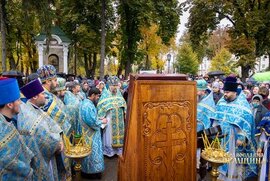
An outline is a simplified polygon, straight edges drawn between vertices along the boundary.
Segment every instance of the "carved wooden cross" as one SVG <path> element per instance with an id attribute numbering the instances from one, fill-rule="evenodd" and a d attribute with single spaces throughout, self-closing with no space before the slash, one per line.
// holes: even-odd
<path id="1" fill-rule="evenodd" d="M 177 134 L 177 131 L 178 127 L 172 125 L 173 123 L 170 116 L 169 115 L 169 119 L 161 120 L 162 121 L 166 121 L 166 127 L 161 129 L 159 128 L 156 129 L 159 130 L 164 134 L 166 135 L 166 139 L 162 138 L 160 134 L 154 135 L 156 136 L 152 138 L 156 140 L 152 145 L 152 146 L 158 148 L 162 148 L 164 152 L 164 155 L 163 160 L 167 168 L 168 167 L 169 167 L 172 162 L 173 164 L 173 156 L 176 156 L 171 154 L 173 154 L 173 149 L 172 151 L 173 146 L 181 145 L 181 141 L 182 142 L 185 140 L 183 139 L 177 138 L 173 138 L 173 134 Z M 170 176 L 173 176 L 173 169 L 166 169 L 171 173 L 166 173 Z"/>

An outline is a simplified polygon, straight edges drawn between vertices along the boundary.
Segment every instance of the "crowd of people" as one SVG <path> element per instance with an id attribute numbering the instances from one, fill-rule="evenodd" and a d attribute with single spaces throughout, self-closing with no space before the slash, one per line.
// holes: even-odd
<path id="1" fill-rule="evenodd" d="M 224 147 L 225 151 L 230 153 L 234 160 L 228 164 L 225 164 L 219 168 L 219 180 L 254 180 L 269 181 L 269 152 L 268 145 L 270 129 L 269 124 L 270 107 L 269 106 L 269 83 L 259 83 L 247 81 L 246 83 L 241 82 L 235 75 L 232 74 L 225 78 L 226 79 L 215 78 L 210 81 L 208 77 L 198 77 L 196 81 L 197 83 L 197 98 L 198 102 L 197 111 L 197 132 L 200 136 L 205 130 L 220 127 L 223 135 L 221 143 Z M 197 148 L 197 167 L 201 180 L 206 177 L 206 169 L 211 165 L 207 165 L 205 160 L 200 157 L 202 146 Z M 239 156 L 245 160 L 245 163 L 239 163 Z M 257 162 L 253 160 L 263 160 L 264 161 Z"/>
<path id="2" fill-rule="evenodd" d="M 38 69 L 36 73 L 27 77 L 24 82 L 8 77 L 0 77 L 0 180 L 70 180 L 72 176 L 74 163 L 64 155 L 65 142 L 63 140 L 63 135 L 67 136 L 71 141 L 84 135 L 86 143 L 91 145 L 91 154 L 82 160 L 82 176 L 88 178 L 100 178 L 105 168 L 104 161 L 104 156 L 111 157 L 122 154 L 122 149 L 124 141 L 126 105 L 127 103 L 128 81 L 121 80 L 116 76 L 106 76 L 104 80 L 95 80 L 78 77 L 74 78 L 68 78 L 58 77 L 55 67 L 51 65 L 44 65 Z M 213 127 L 219 127 L 221 131 L 221 144 L 225 145 L 225 149 L 235 158 L 239 155 L 252 155 L 263 159 L 260 165 L 250 162 L 243 164 L 233 162 L 220 166 L 220 180 L 247 180 L 251 178 L 260 178 L 260 180 L 268 180 L 270 164 L 268 161 L 270 152 L 268 148 L 270 131 L 270 113 L 269 84 L 249 82 L 243 83 L 234 74 L 224 78 L 215 77 L 209 81 L 209 77 L 197 77 L 197 130 L 198 134 Z M 202 170 L 212 167 L 200 157 L 202 147 L 198 145 L 197 154 L 197 165 L 201 180 L 206 176 Z"/>
<path id="3" fill-rule="evenodd" d="M 103 81 L 95 81 L 84 79 L 67 79 L 57 76 L 56 68 L 51 65 L 44 65 L 38 69 L 36 73 L 27 77 L 25 84 L 20 83 L 20 87 L 16 78 L 0 77 L 0 142 L 0 180 L 71 180 L 73 172 L 74 163 L 64 155 L 65 142 L 63 140 L 63 135 L 67 136 L 71 141 L 84 135 L 85 142 L 91 146 L 91 154 L 82 160 L 82 176 L 89 178 L 101 178 L 101 175 L 104 170 L 104 155 L 111 157 L 122 154 L 123 141 L 124 137 L 124 120 L 126 112 L 126 101 L 123 97 L 127 91 L 127 82 L 121 82 L 119 78 L 115 76 L 109 76 Z"/>

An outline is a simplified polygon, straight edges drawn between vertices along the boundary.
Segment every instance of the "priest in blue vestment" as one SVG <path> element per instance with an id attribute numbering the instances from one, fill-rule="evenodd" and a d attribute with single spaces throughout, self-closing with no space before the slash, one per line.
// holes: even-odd
<path id="1" fill-rule="evenodd" d="M 56 121 L 66 135 L 70 134 L 72 130 L 71 129 L 70 119 L 66 111 L 66 108 L 64 104 L 58 97 L 50 92 L 54 91 L 57 86 L 56 70 L 54 66 L 50 65 L 44 65 L 37 70 L 37 74 L 38 74 L 43 86 L 45 95 L 46 101 L 45 105 L 41 108 L 55 121 Z"/>
<path id="2" fill-rule="evenodd" d="M 70 121 L 72 126 L 72 130 L 74 130 L 75 135 L 80 135 L 81 133 L 81 128 L 78 118 L 79 120 L 79 107 L 82 100 L 83 99 L 79 96 L 80 88 L 80 84 L 74 81 L 74 82 L 69 83 L 69 90 L 65 92 L 64 100 L 63 101 L 66 106 L 68 112 L 70 116 Z"/>
<path id="3" fill-rule="evenodd" d="M 66 81 L 67 80 L 61 77 L 57 77 L 57 87 L 55 89 L 57 97 L 63 102 L 66 90 L 66 85 L 65 87 Z"/>
<path id="4" fill-rule="evenodd" d="M 267 112 L 259 123 L 257 127 L 256 128 L 256 136 L 258 137 L 259 143 L 257 146 L 257 155 L 259 156 L 263 155 L 263 158 L 261 162 L 262 163 L 260 172 L 260 176 L 259 180 L 262 181 L 269 181 L 270 177 L 270 150 L 269 146 L 270 134 L 270 112 Z"/>
<path id="5" fill-rule="evenodd" d="M 23 139 L 20 135 L 16 128 L 17 124 L 16 120 L 13 117 L 19 113 L 20 97 L 20 93 L 18 84 L 16 79 L 9 78 L 5 78 L 1 77 L 0 80 L 0 142 L 0 180 L 4 181 L 23 180 L 33 180 L 33 170 L 31 167 L 31 163 L 34 157 L 34 153 L 27 147 Z"/>
<path id="6" fill-rule="evenodd" d="M 204 79 L 200 79 L 202 80 L 196 80 L 197 84 L 197 93 L 198 99 L 197 97 L 198 102 L 197 107 L 197 132 L 201 131 L 202 130 L 207 129 L 211 127 L 211 119 L 214 119 L 215 115 L 215 104 L 213 96 L 213 92 L 208 93 L 207 88 L 208 90 L 207 83 Z"/>
<path id="7" fill-rule="evenodd" d="M 80 95 L 84 98 L 82 99 L 86 99 L 88 95 L 88 90 L 89 92 L 90 88 L 89 84 L 87 80 L 83 80 L 81 84 L 81 88 Z"/>
<path id="8" fill-rule="evenodd" d="M 215 115 L 215 104 L 213 96 L 213 92 L 211 91 L 209 95 L 208 91 L 207 82 L 203 79 L 198 79 L 200 80 L 196 80 L 197 86 L 197 102 L 198 100 L 197 107 L 197 132 L 210 128 L 212 125 L 212 120 L 214 119 Z M 200 178 L 203 179 L 206 175 L 207 171 L 206 169 L 207 165 L 206 164 L 207 162 L 201 158 L 201 150 L 202 148 L 200 144 L 198 144 L 197 153 L 197 170 L 198 168 Z"/>
<path id="9" fill-rule="evenodd" d="M 101 136 L 101 124 L 103 123 L 107 123 L 107 122 L 106 118 L 102 119 L 98 119 L 97 114 L 97 110 L 94 104 L 94 102 L 98 100 L 100 95 L 100 93 L 99 89 L 95 88 L 91 88 L 88 93 L 88 95 L 87 99 L 84 99 L 80 106 L 79 112 L 81 124 L 83 130 L 86 134 L 86 142 L 92 146 L 92 150 L 91 154 L 87 157 L 83 159 L 82 164 L 82 172 L 88 174 L 96 174 L 100 173 L 104 171 L 104 163 L 103 152 Z"/>
<path id="10" fill-rule="evenodd" d="M 119 90 L 119 83 L 120 81 L 118 77 L 114 76 L 108 78 L 109 89 L 103 89 L 102 94 L 97 106 L 98 112 L 98 117 L 101 118 L 107 118 L 108 122 L 106 127 L 104 128 L 103 135 L 103 154 L 107 156 L 111 157 L 115 155 L 120 155 L 122 154 L 122 150 L 124 139 L 124 133 L 125 128 L 124 121 L 126 109 L 126 103 L 122 95 Z"/>
<path id="11" fill-rule="evenodd" d="M 54 91 L 57 86 L 56 70 L 54 66 L 50 65 L 44 65 L 37 70 L 37 74 L 38 74 L 43 86 L 45 95 L 46 101 L 45 105 L 40 108 L 47 113 L 61 128 L 63 130 L 63 134 L 69 136 L 72 131 L 71 127 L 70 118 L 67 112 L 66 108 L 64 104 L 58 97 L 50 92 Z M 64 158 L 65 163 L 64 165 L 67 172 L 67 173 L 68 178 L 71 174 L 70 165 L 70 161 L 68 158 Z M 65 157 L 63 153 L 61 157 Z"/>
<path id="12" fill-rule="evenodd" d="M 256 143 L 254 138 L 255 132 L 255 127 L 254 120 L 251 109 L 250 105 L 242 92 L 237 96 L 237 89 L 238 85 L 236 77 L 230 76 L 225 79 L 224 90 L 224 95 L 219 101 L 216 107 L 215 121 L 214 125 L 220 125 L 222 130 L 222 134 L 227 135 L 223 139 L 221 144 L 225 146 L 227 152 L 228 152 L 235 158 L 241 154 L 252 155 L 256 154 Z M 220 174 L 219 178 L 222 180 L 244 180 L 248 178 L 256 176 L 257 172 L 256 164 L 250 163 L 244 164 L 240 164 L 234 161 L 219 168 Z"/>
<path id="13" fill-rule="evenodd" d="M 36 156 L 39 161 L 36 165 L 38 176 L 35 180 L 58 180 L 59 176 L 57 175 L 63 175 L 65 170 L 57 167 L 57 165 L 63 165 L 63 160 L 59 159 L 56 160 L 56 156 L 61 157 L 61 153 L 63 150 L 63 142 L 61 136 L 62 131 L 58 124 L 49 117 L 44 111 L 40 109 L 45 103 L 46 101 L 43 88 L 41 84 L 38 79 L 37 79 L 30 82 L 21 88 L 21 91 L 28 100 L 25 104 L 21 104 L 21 111 L 18 115 L 18 121 L 17 123 L 19 132 L 27 132 L 34 140 L 28 139 L 26 141 L 27 145 L 30 145 L 34 142 L 36 142 L 38 146 L 38 151 L 33 150 L 33 152 L 37 152 L 41 154 Z M 32 147 L 29 146 L 32 151 Z M 56 163 L 60 161 L 62 163 Z"/>

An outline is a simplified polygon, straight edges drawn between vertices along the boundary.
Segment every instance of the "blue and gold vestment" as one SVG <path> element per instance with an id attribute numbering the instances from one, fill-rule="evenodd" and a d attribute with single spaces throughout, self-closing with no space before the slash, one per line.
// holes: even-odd
<path id="1" fill-rule="evenodd" d="M 82 172 L 90 174 L 99 173 L 104 171 L 104 162 L 102 145 L 101 136 L 101 122 L 97 117 L 97 111 L 95 106 L 91 100 L 87 99 L 84 99 L 80 106 L 80 119 L 82 127 L 85 132 L 86 136 L 86 143 L 92 145 L 92 150 L 91 154 L 87 157 L 83 159 L 82 164 Z"/>
<path id="2" fill-rule="evenodd" d="M 67 113 L 67 110 L 63 102 L 56 96 L 51 93 L 45 88 L 44 87 L 44 92 L 46 100 L 46 102 L 42 109 L 44 111 L 58 124 L 63 131 L 63 134 L 68 135 L 73 131 L 71 127 L 70 118 Z M 70 160 L 64 156 L 64 154 L 61 155 L 63 156 L 57 158 L 61 160 L 64 159 L 64 167 L 63 169 L 61 165 L 61 170 L 64 169 L 66 170 L 68 178 L 71 175 Z M 64 177 L 66 176 L 62 176 L 60 177 Z"/>
<path id="3" fill-rule="evenodd" d="M 214 119 L 215 117 L 215 112 L 216 106 L 213 97 L 213 92 L 212 92 L 208 95 L 198 103 L 197 108 L 197 132 L 198 132 L 202 130 L 207 129 L 211 127 L 211 119 Z"/>
<path id="4" fill-rule="evenodd" d="M 27 146 L 36 154 L 35 158 L 34 171 L 35 171 L 34 176 L 34 180 L 58 180 L 58 172 L 61 172 L 61 170 L 57 170 L 55 156 L 56 156 L 56 152 L 59 148 L 59 142 L 62 140 L 60 135 L 62 132 L 61 128 L 44 112 L 40 109 L 36 107 L 29 102 L 25 104 L 20 104 L 20 112 L 18 115 L 18 119 L 17 124 L 19 132 L 24 135 Z M 50 166 L 50 165 L 52 165 L 52 170 Z"/>
<path id="5" fill-rule="evenodd" d="M 64 98 L 64 103 L 66 106 L 66 108 L 70 118 L 70 120 L 71 126 L 73 131 L 74 129 L 75 134 L 81 134 L 81 129 L 80 124 L 78 119 L 79 117 L 79 106 L 81 101 L 80 98 L 71 92 L 66 90 Z"/>
<path id="6" fill-rule="evenodd" d="M 111 122 L 112 130 L 112 137 L 113 141 L 112 146 L 115 147 L 121 147 L 123 146 L 124 132 L 124 114 L 126 110 L 126 103 L 123 97 L 119 91 L 118 90 L 116 95 L 114 95 L 108 90 L 104 90 L 100 99 L 99 100 L 97 107 L 98 111 L 98 117 L 100 118 L 104 118 L 109 111 L 112 113 L 112 118 Z"/>
<path id="7" fill-rule="evenodd" d="M 270 139 L 270 112 L 267 112 L 262 119 L 258 125 L 256 129 L 256 136 L 259 136 L 260 141 L 259 142 L 258 148 L 261 148 L 263 151 L 263 158 L 260 173 L 260 181 L 268 181 L 270 178 L 270 151 L 269 147 Z"/>
<path id="8" fill-rule="evenodd" d="M 240 93 L 234 101 L 228 102 L 222 97 L 216 106 L 216 110 L 215 119 L 218 125 L 220 125 L 222 130 L 222 134 L 226 135 L 225 139 L 222 140 L 222 144 L 226 145 L 226 151 L 231 153 L 235 159 L 240 153 L 244 154 L 248 153 L 250 155 L 256 153 L 256 143 L 254 138 L 255 132 L 255 127 L 253 115 L 249 104 L 244 94 Z M 257 168 L 256 164 L 251 163 L 244 165 L 237 165 L 242 167 L 244 171 L 237 175 L 242 175 L 243 179 L 253 176 L 257 175 Z M 220 167 L 220 172 L 227 177 L 237 177 L 234 172 L 235 172 L 237 163 L 233 162 L 235 163 L 227 164 Z M 237 140 L 244 142 L 244 146 L 237 146 L 236 143 Z"/>
<path id="9" fill-rule="evenodd" d="M 0 115 L 0 180 L 5 181 L 9 181 L 32 180 L 33 178 L 33 169 L 32 169 L 30 164 L 33 159 L 34 155 L 34 154 L 26 145 L 23 139 L 20 135 L 19 133 L 12 123 L 7 122 L 5 118 L 1 113 Z"/>
<path id="10" fill-rule="evenodd" d="M 42 108 L 42 110 L 46 112 L 54 121 L 56 121 L 63 131 L 65 135 L 69 135 L 70 134 L 72 130 L 70 122 L 70 119 L 66 112 L 66 108 L 64 104 L 58 97 L 54 95 L 44 88 L 45 97 L 46 99 L 46 103 Z"/>

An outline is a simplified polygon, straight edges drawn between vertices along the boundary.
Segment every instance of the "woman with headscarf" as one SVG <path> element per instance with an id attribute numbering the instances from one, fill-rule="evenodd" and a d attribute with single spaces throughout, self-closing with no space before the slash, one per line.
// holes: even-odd
<path id="1" fill-rule="evenodd" d="M 212 85 L 213 95 L 214 101 L 216 105 L 218 101 L 222 98 L 223 94 L 222 92 L 221 94 L 220 88 L 220 84 L 218 82 L 214 82 Z"/>

